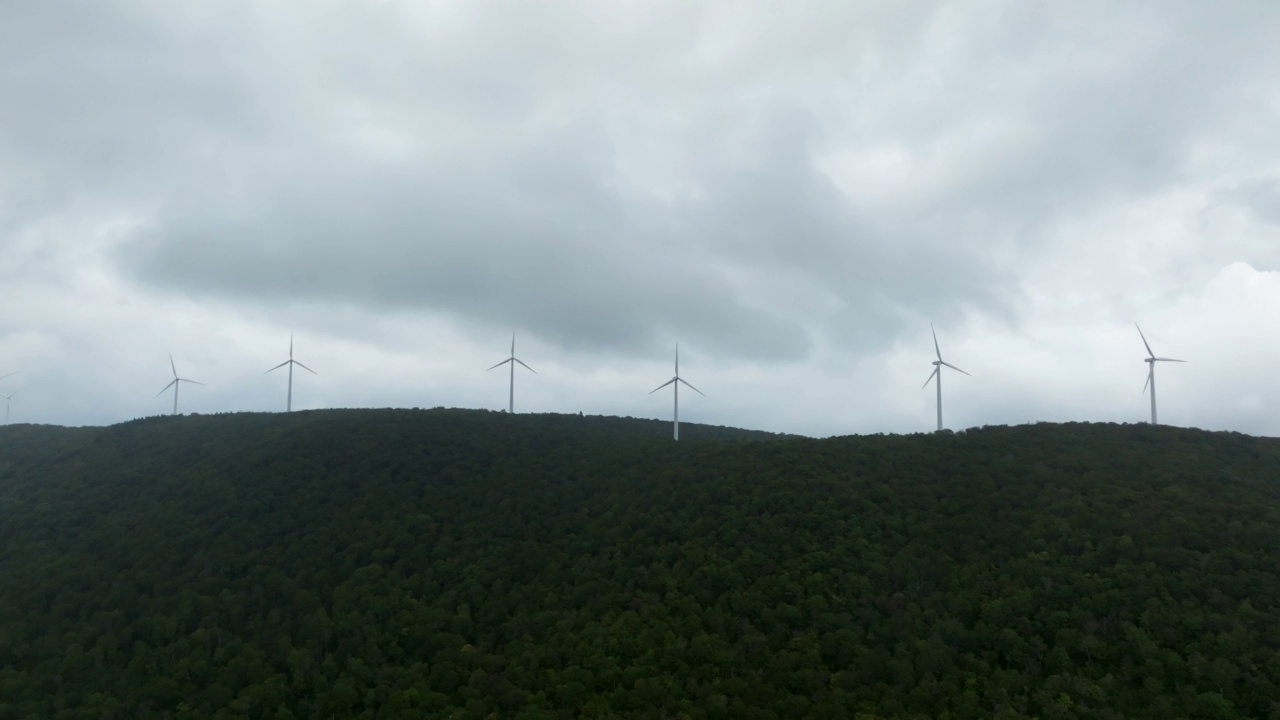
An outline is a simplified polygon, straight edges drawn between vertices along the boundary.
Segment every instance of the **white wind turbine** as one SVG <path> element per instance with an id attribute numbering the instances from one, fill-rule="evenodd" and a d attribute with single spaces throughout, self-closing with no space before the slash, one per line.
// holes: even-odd
<path id="1" fill-rule="evenodd" d="M 506 359 L 489 368 L 488 372 L 505 364 L 510 364 L 509 399 L 509 414 L 514 414 L 514 368 L 517 363 L 532 372 L 537 373 L 530 367 L 515 356 L 514 348 L 515 344 L 515 335 L 513 332 L 511 347 L 511 355 Z"/>
<path id="2" fill-rule="evenodd" d="M 941 367 L 945 366 L 969 376 L 970 374 L 955 366 L 944 361 L 941 356 L 936 336 L 936 332 L 931 322 L 931 331 L 933 335 L 937 360 L 933 361 L 934 369 L 931 374 L 922 387 L 923 390 L 931 381 L 935 381 L 937 394 L 937 431 L 943 430 L 942 409 L 941 380 Z"/>
<path id="3" fill-rule="evenodd" d="M 1156 390 L 1155 386 L 1154 373 L 1155 363 L 1160 361 L 1186 363 L 1184 360 L 1160 357 L 1156 357 L 1147 342 L 1139 326 L 1135 322 L 1135 326 L 1138 330 L 1145 346 L 1149 356 L 1145 361 L 1149 366 L 1149 372 L 1143 389 L 1144 393 L 1149 385 L 1150 389 L 1151 409 L 1151 424 L 1157 424 Z"/>
<path id="4" fill-rule="evenodd" d="M 11 397 L 17 394 L 15 391 L 9 395 L 0 395 L 0 398 L 4 398 L 6 400 L 5 425 L 9 424 L 9 406 Z M 21 371 L 16 371 L 0 376 L 0 381 L 16 374 Z"/>
<path id="5" fill-rule="evenodd" d="M 204 383 L 179 377 L 176 372 L 176 367 L 170 352 L 169 357 L 173 374 L 173 380 L 158 393 L 156 397 L 158 397 L 168 390 L 170 386 L 174 388 L 174 397 L 173 414 L 176 415 L 177 411 L 179 384 L 185 382 L 200 385 L 204 385 Z"/>
<path id="6" fill-rule="evenodd" d="M 679 384 L 682 383 L 691 389 L 706 397 L 706 395 L 679 376 L 678 344 L 675 355 L 675 375 L 669 380 L 653 390 L 648 394 L 653 394 L 669 385 L 673 385 L 674 395 L 674 407 L 673 416 L 674 438 L 677 442 L 679 438 L 678 393 Z"/>
<path id="7" fill-rule="evenodd" d="M 293 358 L 293 335 L 291 332 L 289 351 L 289 359 L 274 367 L 265 372 L 264 375 L 282 367 L 288 366 L 288 386 L 287 395 L 286 412 L 291 412 L 292 382 L 293 370 L 293 366 L 296 365 L 314 374 L 318 374 L 313 370 Z"/>

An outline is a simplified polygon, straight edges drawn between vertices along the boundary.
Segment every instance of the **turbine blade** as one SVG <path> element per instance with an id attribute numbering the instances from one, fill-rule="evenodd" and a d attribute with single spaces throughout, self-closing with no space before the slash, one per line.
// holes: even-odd
<path id="1" fill-rule="evenodd" d="M 676 378 L 673 377 L 672 379 L 664 383 L 653 390 L 648 394 L 652 394 L 676 382 Z"/>
<path id="2" fill-rule="evenodd" d="M 675 378 L 681 383 L 682 383 L 688 387 L 701 395 L 706 396 L 704 393 L 686 381 L 682 378 Z"/>
<path id="3" fill-rule="evenodd" d="M 175 379 L 177 378 L 176 371 L 176 366 L 174 363 L 171 352 L 169 353 L 169 357 L 171 364 L 171 368 Z"/>
<path id="4" fill-rule="evenodd" d="M 177 379 L 175 378 L 160 391 L 155 395 L 158 397 L 166 392 L 169 388 L 173 386 L 177 383 Z"/>
<path id="5" fill-rule="evenodd" d="M 938 343 L 936 335 L 936 330 L 931 322 L 931 331 L 933 339 L 935 346 L 935 350 L 938 360 L 941 361 L 940 349 Z"/>
<path id="6" fill-rule="evenodd" d="M 968 376 L 973 377 L 969 373 L 951 364 L 944 361 L 941 361 L 943 365 L 947 366 Z"/>
<path id="7" fill-rule="evenodd" d="M 0 380 L 7 378 L 16 374 L 21 371 L 14 371 L 2 376 L 0 376 Z"/>
<path id="8" fill-rule="evenodd" d="M 1145 338 L 1145 336 L 1135 321 L 1135 326 L 1139 332 L 1145 347 L 1148 352 L 1149 357 L 1155 357 L 1153 352 Z"/>
<path id="9" fill-rule="evenodd" d="M 1143 387 L 1142 394 L 1146 394 L 1147 388 L 1151 381 L 1153 373 L 1153 366 L 1149 366 L 1149 373 L 1147 377 Z"/>
<path id="10" fill-rule="evenodd" d="M 318 375 L 319 374 L 299 361 L 293 360 L 292 361 L 294 364 L 308 371 Z"/>
<path id="11" fill-rule="evenodd" d="M 1183 363 L 1188 362 L 1184 360 L 1169 358 L 1159 357 L 1154 359 L 1158 361 L 1178 362 Z"/>
<path id="12" fill-rule="evenodd" d="M 293 354 L 294 338 L 294 334 L 291 331 L 290 339 L 289 356 L 292 360 Z"/>
<path id="13" fill-rule="evenodd" d="M 512 358 L 507 359 L 502 361 L 487 369 L 487 371 L 490 370 L 495 369 L 509 362 L 511 362 Z"/>
<path id="14" fill-rule="evenodd" d="M 518 359 L 512 358 L 514 361 L 534 373 L 537 374 L 534 370 L 522 361 Z"/>
<path id="15" fill-rule="evenodd" d="M 938 374 L 940 367 L 936 365 L 930 375 L 926 381 L 922 386 L 922 390 L 933 380 L 934 376 Z"/>
<path id="16" fill-rule="evenodd" d="M 179 378 L 176 380 L 183 382 L 187 382 L 192 384 L 205 385 L 205 383 L 193 380 L 187 379 Z"/>
<path id="17" fill-rule="evenodd" d="M 268 373 L 285 366 L 292 362 L 289 360 L 287 360 L 268 370 L 264 374 Z"/>
<path id="18" fill-rule="evenodd" d="M 514 356 L 515 338 L 515 334 L 513 331 L 511 346 L 511 354 L 513 358 Z"/>

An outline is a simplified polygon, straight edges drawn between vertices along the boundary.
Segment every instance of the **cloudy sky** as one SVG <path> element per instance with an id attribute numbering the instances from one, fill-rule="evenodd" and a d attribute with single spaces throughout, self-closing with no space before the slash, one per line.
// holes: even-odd
<path id="1" fill-rule="evenodd" d="M 934 420 L 931 321 L 946 359 L 971 373 L 943 378 L 948 427 L 1052 421 L 1144 421 L 1149 415 L 1139 322 L 1156 353 L 1190 361 L 1158 367 L 1162 422 L 1280 436 L 1280 81 L 1280 4 L 1271 0 L 787 2 L 394 0 L 49 0 L 4 5 L 0 20 L 0 364 L 15 423 L 104 424 L 168 412 L 169 351 L 182 375 L 208 384 L 182 388 L 182 412 L 284 409 L 285 377 L 262 371 L 286 359 L 292 331 L 298 358 L 320 374 L 296 376 L 295 407 L 506 407 L 507 372 L 484 370 L 506 357 L 513 329 L 519 356 L 538 372 L 517 375 L 517 411 L 670 417 L 670 393 L 645 394 L 671 376 L 674 346 L 681 344 L 681 374 L 709 396 L 684 395 L 685 420 L 818 435 L 931 430 Z"/>

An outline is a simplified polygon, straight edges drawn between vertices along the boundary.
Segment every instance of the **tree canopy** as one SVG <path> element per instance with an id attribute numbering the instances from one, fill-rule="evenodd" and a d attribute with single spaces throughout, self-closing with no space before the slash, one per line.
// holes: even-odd
<path id="1" fill-rule="evenodd" d="M 11 426 L 0 429 L 0 718 L 668 718 L 1280 718 L 1280 441 L 1233 434 L 1142 425 L 1044 424 L 919 435 L 806 439 L 689 424 L 673 444 L 669 422 L 437 409 L 340 411 L 151 418 L 104 428 Z"/>

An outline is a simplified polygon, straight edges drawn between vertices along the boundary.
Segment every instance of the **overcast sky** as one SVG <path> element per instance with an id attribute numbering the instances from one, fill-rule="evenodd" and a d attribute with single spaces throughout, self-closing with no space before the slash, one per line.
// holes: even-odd
<path id="1" fill-rule="evenodd" d="M 1280 4 L 1272 0 L 869 2 L 585 2 L 365 0 L 50 0 L 3 4 L 0 20 L 0 368 L 14 423 L 107 424 L 171 410 L 169 351 L 182 375 L 208 384 L 182 387 L 181 412 L 283 410 L 286 377 L 264 370 L 286 359 L 292 331 L 298 358 L 320 374 L 295 374 L 294 407 L 506 407 L 508 374 L 484 369 L 506 357 L 515 330 L 518 356 L 539 373 L 517 369 L 516 411 L 671 417 L 671 392 L 645 394 L 671 377 L 675 344 L 681 344 L 681 374 L 708 395 L 681 394 L 684 420 L 817 435 L 932 430 L 932 321 L 945 359 L 973 375 L 944 374 L 944 417 L 949 428 L 1042 421 L 1145 421 L 1149 414 L 1139 322 L 1156 353 L 1190 361 L 1157 367 L 1161 422 L 1274 436 L 1280 429 Z"/>

